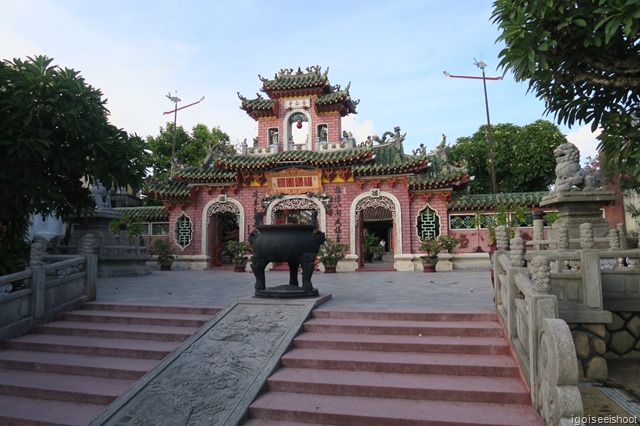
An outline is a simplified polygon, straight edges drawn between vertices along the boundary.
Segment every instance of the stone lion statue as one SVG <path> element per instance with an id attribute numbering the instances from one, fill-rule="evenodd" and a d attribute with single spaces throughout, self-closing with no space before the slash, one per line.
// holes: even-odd
<path id="1" fill-rule="evenodd" d="M 558 146 L 554 151 L 557 165 L 555 169 L 556 175 L 555 188 L 554 192 L 564 191 L 568 191 L 575 187 L 587 191 L 591 191 L 600 189 L 604 181 L 601 170 L 587 171 L 582 169 L 579 163 L 580 157 L 579 149 L 573 143 L 565 143 Z"/>

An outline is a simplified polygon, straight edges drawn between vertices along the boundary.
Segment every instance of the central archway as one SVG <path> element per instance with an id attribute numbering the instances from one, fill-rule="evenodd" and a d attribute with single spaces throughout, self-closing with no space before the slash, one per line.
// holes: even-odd
<path id="1" fill-rule="evenodd" d="M 284 195 L 282 198 L 270 204 L 267 209 L 266 216 L 268 224 L 276 224 L 278 212 L 282 212 L 286 210 L 299 211 L 310 211 L 314 210 L 318 212 L 318 229 L 323 232 L 326 232 L 326 211 L 323 205 L 319 200 L 311 198 L 305 195 Z"/>

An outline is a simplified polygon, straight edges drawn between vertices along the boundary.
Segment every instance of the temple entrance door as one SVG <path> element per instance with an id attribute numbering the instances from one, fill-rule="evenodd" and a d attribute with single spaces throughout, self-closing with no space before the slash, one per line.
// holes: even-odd
<path id="1" fill-rule="evenodd" d="M 366 234 L 376 237 L 383 247 L 383 252 L 380 254 L 374 254 L 372 263 L 367 263 L 366 266 L 374 266 L 376 263 L 378 267 L 383 262 L 388 261 L 393 259 L 392 255 L 385 257 L 385 253 L 392 252 L 395 245 L 393 238 L 393 218 L 392 211 L 385 206 L 376 205 L 378 206 L 367 207 L 362 210 L 360 222 L 361 228 L 359 233 L 361 241 L 363 240 L 363 235 Z M 364 266 L 364 263 L 359 266 Z"/>
<path id="2" fill-rule="evenodd" d="M 223 255 L 225 251 L 225 246 L 228 241 L 233 240 L 238 240 L 239 233 L 238 218 L 235 212 L 222 212 L 211 214 L 208 219 L 207 234 L 207 255 L 209 259 L 209 267 L 216 266 L 221 266 L 225 263 Z"/>
<path id="3" fill-rule="evenodd" d="M 362 220 L 358 220 L 356 226 L 356 236 L 357 240 L 356 247 L 356 254 L 358 257 L 358 267 L 361 268 L 364 266 L 364 245 L 363 238 L 364 228 Z"/>
<path id="4" fill-rule="evenodd" d="M 222 239 L 220 214 L 215 214 L 210 217 L 210 221 L 207 230 L 208 234 L 207 239 L 208 242 L 207 253 L 209 260 L 208 267 L 217 266 L 222 266 L 222 253 L 223 249 L 222 244 Z"/>

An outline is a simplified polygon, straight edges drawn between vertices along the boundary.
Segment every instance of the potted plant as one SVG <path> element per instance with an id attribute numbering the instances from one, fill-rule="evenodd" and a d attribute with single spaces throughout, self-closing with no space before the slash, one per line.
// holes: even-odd
<path id="1" fill-rule="evenodd" d="M 374 235 L 370 234 L 364 234 L 363 238 L 364 254 L 364 258 L 365 262 L 372 262 L 374 257 L 375 256 L 381 259 L 385 248 L 380 245 L 380 238 Z"/>
<path id="2" fill-rule="evenodd" d="M 436 265 L 438 261 L 438 254 L 442 249 L 441 243 L 438 237 L 431 237 L 421 240 L 420 250 L 426 253 L 426 255 L 421 257 L 424 272 L 435 272 Z"/>
<path id="3" fill-rule="evenodd" d="M 442 235 L 438 237 L 438 239 L 440 244 L 441 250 L 445 250 L 448 253 L 452 253 L 453 249 L 459 244 L 460 244 L 460 240 L 452 236 L 448 235 Z"/>
<path id="4" fill-rule="evenodd" d="M 325 273 L 335 273 L 338 262 L 345 257 L 348 246 L 345 244 L 341 244 L 329 239 L 328 238 L 320 248 L 318 255 L 319 261 L 323 264 Z"/>
<path id="5" fill-rule="evenodd" d="M 232 257 L 232 263 L 234 267 L 234 272 L 246 272 L 246 265 L 248 260 L 246 255 L 252 252 L 252 247 L 249 243 L 245 242 L 237 241 L 229 241 L 227 244 L 227 249 Z"/>
<path id="6" fill-rule="evenodd" d="M 157 256 L 157 259 L 160 266 L 160 270 L 167 271 L 171 270 L 171 266 L 173 262 L 174 258 L 174 247 L 168 239 L 156 239 L 152 244 L 150 250 L 150 254 Z"/>

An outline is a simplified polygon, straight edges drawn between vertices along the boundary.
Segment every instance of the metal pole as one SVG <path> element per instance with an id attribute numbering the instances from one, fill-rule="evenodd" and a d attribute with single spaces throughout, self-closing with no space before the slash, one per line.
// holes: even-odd
<path id="1" fill-rule="evenodd" d="M 176 96 L 171 96 L 170 91 L 167 98 L 174 102 L 175 108 L 171 111 L 167 111 L 162 114 L 166 115 L 174 112 L 174 122 L 172 146 L 171 157 L 171 175 L 173 175 L 175 162 L 176 162 L 175 147 L 176 149 L 177 115 L 177 111 L 184 109 L 202 102 L 206 98 L 203 96 L 200 100 L 178 108 L 177 104 L 182 100 Z"/>
<path id="2" fill-rule="evenodd" d="M 171 163 L 171 175 L 173 175 L 175 162 L 176 162 L 175 151 L 176 142 L 177 120 L 177 114 L 178 110 L 177 106 L 178 102 L 178 98 L 177 97 L 175 101 L 174 119 L 173 138 L 172 142 Z"/>
<path id="3" fill-rule="evenodd" d="M 488 97 L 487 93 L 486 80 L 484 67 L 481 67 L 482 71 L 485 102 L 487 121 L 487 133 L 488 147 L 490 159 L 490 168 L 492 187 L 492 193 L 498 193 L 498 189 L 495 166 L 494 150 L 493 145 L 492 131 L 491 127 L 489 110 Z"/>
<path id="4" fill-rule="evenodd" d="M 486 84 L 486 80 L 502 80 L 503 77 L 486 77 L 484 68 L 486 67 L 486 62 L 474 60 L 474 65 L 478 66 L 482 71 L 482 77 L 474 76 L 453 75 L 446 71 L 442 71 L 446 77 L 472 79 L 483 79 L 483 84 L 485 100 L 485 104 L 487 119 L 487 137 L 489 154 L 490 164 L 490 170 L 492 189 L 492 193 L 498 193 L 498 188 L 495 167 L 495 163 L 493 143 L 492 132 L 489 111 L 488 98 Z"/>

